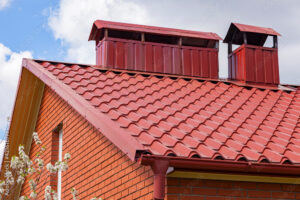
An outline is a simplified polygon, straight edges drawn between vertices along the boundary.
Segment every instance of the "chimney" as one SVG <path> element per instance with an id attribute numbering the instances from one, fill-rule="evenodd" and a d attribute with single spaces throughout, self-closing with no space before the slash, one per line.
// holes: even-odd
<path id="1" fill-rule="evenodd" d="M 277 36 L 280 36 L 280 34 L 270 28 L 266 28 L 247 25 L 235 23 L 231 23 L 230 27 L 224 40 L 224 43 L 228 43 L 228 55 L 229 79 L 241 81 L 246 83 L 266 85 L 279 85 L 279 76 L 278 53 L 278 43 Z M 273 47 L 263 47 L 266 41 L 268 36 L 273 36 Z M 237 45 L 241 45 L 232 52 L 232 44 Z"/>
<path id="2" fill-rule="evenodd" d="M 114 22 L 98 20 L 94 22 L 90 35 L 89 40 L 96 40 L 96 64 L 102 67 L 117 69 L 135 70 L 140 71 L 163 73 L 179 75 L 198 76 L 203 78 L 218 79 L 218 50 L 220 37 L 214 33 L 200 32 L 158 27 Z"/>

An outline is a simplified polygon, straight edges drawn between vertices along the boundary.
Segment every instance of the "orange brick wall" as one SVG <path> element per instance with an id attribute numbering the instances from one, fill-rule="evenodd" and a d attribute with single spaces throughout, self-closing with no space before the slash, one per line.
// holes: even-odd
<path id="1" fill-rule="evenodd" d="M 167 178 L 167 200 L 230 200 L 243 200 L 250 199 L 255 200 L 282 199 L 300 199 L 300 185 L 279 184 L 247 182 L 227 181 L 205 180 L 193 179 Z"/>
<path id="2" fill-rule="evenodd" d="M 70 152 L 71 158 L 68 171 L 63 173 L 62 178 L 62 199 L 71 199 L 70 188 L 75 187 L 79 193 L 80 199 L 89 199 L 93 197 L 101 197 L 105 199 L 152 199 L 153 193 L 153 175 L 150 167 L 139 166 L 136 162 L 133 162 L 123 153 L 82 117 L 76 112 L 52 90 L 46 87 L 44 93 L 37 124 L 36 130 L 47 149 L 43 157 L 46 166 L 52 159 L 58 155 L 52 151 L 55 150 L 55 139 L 53 131 L 59 123 L 63 122 L 63 154 Z M 43 199 L 45 186 L 50 184 L 50 177 L 44 173 L 42 174 L 40 183 L 38 187 L 38 199 Z M 30 152 L 30 157 L 33 158 L 39 148 L 33 143 Z M 28 180 L 27 179 L 22 188 L 22 194 L 29 194 Z M 56 182 L 52 179 L 51 185 L 55 186 Z"/>

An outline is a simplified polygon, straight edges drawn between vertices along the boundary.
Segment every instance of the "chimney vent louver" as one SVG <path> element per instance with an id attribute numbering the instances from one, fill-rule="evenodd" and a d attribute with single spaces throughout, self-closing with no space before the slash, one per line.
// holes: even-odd
<path id="1" fill-rule="evenodd" d="M 256 84 L 271 85 L 279 85 L 279 76 L 278 53 L 278 40 L 277 36 L 280 36 L 280 34 L 270 28 L 266 28 L 254 26 L 235 23 L 231 23 L 230 27 L 224 40 L 224 43 L 228 43 L 228 69 L 229 79 L 236 80 L 248 83 Z M 273 36 L 273 47 L 263 47 L 266 41 L 268 36 Z M 232 44 L 241 46 L 232 51 Z"/>
<path id="2" fill-rule="evenodd" d="M 218 79 L 218 45 L 221 38 L 215 33 L 200 32 L 158 27 L 105 21 L 98 20 L 94 22 L 90 35 L 89 40 L 96 40 L 96 64 L 102 67 L 152 72 L 173 74 L 180 75 L 197 76 L 205 78 Z"/>

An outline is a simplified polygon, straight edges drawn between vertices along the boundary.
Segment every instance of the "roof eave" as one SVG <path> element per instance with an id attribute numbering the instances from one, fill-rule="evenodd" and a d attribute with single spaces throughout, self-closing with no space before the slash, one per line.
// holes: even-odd
<path id="1" fill-rule="evenodd" d="M 300 165 L 283 164 L 263 163 L 255 163 L 238 161 L 222 160 L 214 160 L 195 158 L 175 157 L 171 157 L 152 155 L 142 155 L 139 160 L 140 165 L 151 165 L 156 160 L 168 160 L 169 166 L 180 169 L 191 170 L 203 170 L 219 172 L 232 172 L 239 173 L 260 174 L 284 175 L 287 176 L 300 176 Z"/>

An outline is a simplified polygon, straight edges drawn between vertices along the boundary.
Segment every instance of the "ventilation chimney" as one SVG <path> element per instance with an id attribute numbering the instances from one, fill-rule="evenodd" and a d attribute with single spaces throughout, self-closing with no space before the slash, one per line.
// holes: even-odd
<path id="1" fill-rule="evenodd" d="M 228 43 L 228 53 L 229 79 L 255 84 L 274 85 L 279 84 L 279 77 L 278 54 L 278 43 L 277 36 L 280 36 L 280 34 L 270 28 L 266 28 L 247 25 L 240 24 L 236 23 L 231 23 L 230 27 L 224 40 L 224 43 Z M 266 41 L 268 36 L 273 36 L 273 47 L 263 47 Z M 237 45 L 241 45 L 232 52 L 232 44 Z"/>
<path id="2" fill-rule="evenodd" d="M 129 24 L 98 20 L 94 22 L 90 35 L 89 40 L 96 40 L 96 64 L 102 67 L 110 68 L 142 71 L 173 74 L 180 75 L 197 76 L 205 78 L 218 79 L 218 49 L 220 37 L 216 33 L 211 33 L 191 31 L 167 28 Z"/>

